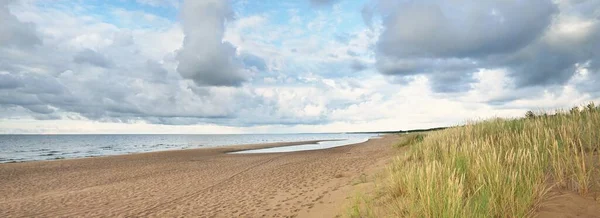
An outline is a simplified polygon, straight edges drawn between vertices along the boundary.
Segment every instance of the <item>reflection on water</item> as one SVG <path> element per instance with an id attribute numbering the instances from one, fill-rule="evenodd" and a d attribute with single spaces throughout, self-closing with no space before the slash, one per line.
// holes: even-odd
<path id="1" fill-rule="evenodd" d="M 298 151 L 315 150 L 331 148 L 336 147 L 353 144 L 361 143 L 367 141 L 370 137 L 366 137 L 362 138 L 357 138 L 341 140 L 331 141 L 323 141 L 316 144 L 308 144 L 300 145 L 288 146 L 269 148 L 249 150 L 235 152 L 231 152 L 231 154 L 243 154 L 266 153 L 272 153 L 291 152 Z"/>

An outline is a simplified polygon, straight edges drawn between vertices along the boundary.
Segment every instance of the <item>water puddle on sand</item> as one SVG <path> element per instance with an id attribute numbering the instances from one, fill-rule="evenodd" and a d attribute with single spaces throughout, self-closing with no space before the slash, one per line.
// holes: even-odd
<path id="1" fill-rule="evenodd" d="M 249 154 L 268 153 L 272 153 L 293 152 L 298 151 L 317 150 L 330 148 L 337 147 L 365 142 L 370 138 L 353 138 L 355 139 L 350 139 L 330 141 L 322 141 L 315 144 L 305 144 L 301 145 L 285 146 L 269 148 L 248 150 L 232 152 L 228 154 Z"/>

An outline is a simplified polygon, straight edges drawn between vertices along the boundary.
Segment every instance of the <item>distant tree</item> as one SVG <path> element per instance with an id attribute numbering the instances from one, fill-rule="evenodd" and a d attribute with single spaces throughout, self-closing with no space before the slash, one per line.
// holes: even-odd
<path id="1" fill-rule="evenodd" d="M 527 111 L 525 115 L 526 118 L 531 119 L 535 118 L 535 115 L 533 111 Z"/>

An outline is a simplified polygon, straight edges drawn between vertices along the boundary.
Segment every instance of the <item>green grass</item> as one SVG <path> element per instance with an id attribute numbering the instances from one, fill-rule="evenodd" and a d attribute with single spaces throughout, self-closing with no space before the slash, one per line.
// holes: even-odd
<path id="1" fill-rule="evenodd" d="M 398 143 L 394 145 L 394 146 L 398 148 L 403 147 L 409 145 L 415 144 L 420 142 L 424 140 L 425 134 L 421 133 L 409 133 L 411 134 L 407 134 L 403 135 L 403 136 Z"/>
<path id="2" fill-rule="evenodd" d="M 370 206 L 369 205 L 373 204 L 372 200 L 369 196 L 359 193 L 357 193 L 353 199 L 353 202 L 351 206 L 347 209 L 347 213 L 348 217 L 354 218 L 369 217 L 373 217 L 375 216 L 374 212 Z"/>
<path id="3" fill-rule="evenodd" d="M 358 177 L 353 180 L 352 185 L 356 185 L 361 184 L 369 182 L 368 181 L 367 175 L 363 173 L 364 174 L 362 174 Z"/>
<path id="4" fill-rule="evenodd" d="M 398 146 L 410 146 L 410 150 L 397 158 L 392 164 L 377 191 L 379 201 L 362 201 L 362 205 L 354 207 L 370 212 L 366 214 L 352 214 L 352 217 L 529 217 L 550 187 L 557 187 L 577 192 L 582 195 L 588 195 L 598 179 L 592 163 L 599 161 L 597 152 L 600 148 L 600 109 L 593 107 L 586 107 L 583 111 L 558 112 L 554 115 L 534 116 L 528 113 L 528 118 L 518 119 L 494 119 L 417 136 L 411 135 L 399 142 Z M 384 207 L 379 214 L 372 214 L 372 207 Z"/>

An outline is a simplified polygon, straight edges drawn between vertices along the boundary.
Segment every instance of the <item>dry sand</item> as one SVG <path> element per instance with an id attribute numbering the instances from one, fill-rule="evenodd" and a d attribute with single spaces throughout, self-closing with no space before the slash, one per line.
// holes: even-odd
<path id="1" fill-rule="evenodd" d="M 545 218 L 554 218 L 587 217 L 600 217 L 600 204 L 591 196 L 582 196 L 574 192 L 558 189 L 552 189 L 549 193 L 546 198 L 542 200 L 541 206 L 534 212 L 534 217 Z"/>
<path id="2" fill-rule="evenodd" d="M 91 158 L 6 164 L 0 164 L 0 217 L 73 217 L 88 216 L 165 217 L 332 217 L 344 212 L 343 207 L 351 196 L 353 183 L 364 173 L 380 169 L 395 155 L 392 146 L 398 139 L 398 135 L 387 135 L 379 139 L 372 139 L 364 143 L 322 150 L 267 154 L 226 154 L 226 152 L 250 147 L 257 148 L 289 145 L 298 143 L 290 143 L 171 151 Z"/>
<path id="3" fill-rule="evenodd" d="M 600 161 L 600 157 L 596 154 L 586 162 L 586 166 L 592 166 L 590 181 L 589 180 L 590 188 L 587 193 L 583 196 L 575 192 L 564 189 L 566 188 L 555 187 L 551 188 L 534 213 L 534 217 L 545 218 L 558 218 L 581 217 L 600 217 L 600 180 L 597 179 L 600 178 Z"/>

